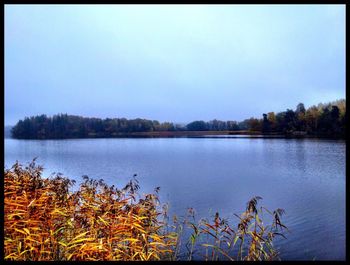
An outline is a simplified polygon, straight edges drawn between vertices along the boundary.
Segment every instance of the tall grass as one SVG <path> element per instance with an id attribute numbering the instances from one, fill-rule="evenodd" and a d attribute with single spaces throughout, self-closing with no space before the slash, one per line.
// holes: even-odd
<path id="1" fill-rule="evenodd" d="M 97 181 L 85 176 L 76 191 L 72 191 L 73 181 L 59 174 L 46 178 L 42 177 L 43 168 L 33 161 L 27 166 L 16 163 L 9 169 L 4 170 L 4 199 L 5 204 L 4 231 L 4 252 L 6 260 L 31 260 L 35 261 L 54 260 L 90 261 L 105 260 L 119 260 L 123 261 L 142 260 L 191 260 L 195 259 L 210 260 L 278 260 L 278 254 L 272 243 L 275 236 L 283 236 L 287 226 L 281 223 L 282 209 L 278 209 L 272 212 L 263 207 L 256 207 L 261 197 L 255 197 L 250 200 L 244 213 L 237 215 L 238 225 L 230 224 L 217 213 L 213 220 L 196 220 L 194 210 L 190 208 L 187 216 L 183 218 L 174 217 L 170 222 L 167 205 L 161 205 L 158 198 L 159 187 L 152 193 L 141 196 L 138 192 L 140 183 L 134 178 L 129 181 L 126 186 L 120 189 L 108 185 L 101 180 Z M 271 216 L 272 225 L 264 225 L 262 217 L 264 211 Z M 184 231 L 191 232 L 188 239 L 183 239 Z"/>

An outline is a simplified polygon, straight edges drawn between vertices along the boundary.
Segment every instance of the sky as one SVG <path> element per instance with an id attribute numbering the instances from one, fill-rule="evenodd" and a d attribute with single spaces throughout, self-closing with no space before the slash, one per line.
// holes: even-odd
<path id="1" fill-rule="evenodd" d="M 252 117 L 262 117 L 262 113 L 273 111 L 277 112 L 295 108 L 300 101 L 307 107 L 322 102 L 328 102 L 345 97 L 345 5 L 135 5 L 5 5 L 5 125 L 12 125 L 27 116 L 45 114 L 50 116 L 59 113 L 102 118 L 141 118 L 186 123 L 195 120 L 241 120 Z"/>

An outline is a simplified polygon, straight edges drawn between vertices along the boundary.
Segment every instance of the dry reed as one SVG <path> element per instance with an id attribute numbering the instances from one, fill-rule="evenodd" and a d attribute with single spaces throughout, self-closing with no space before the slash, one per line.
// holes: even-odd
<path id="1" fill-rule="evenodd" d="M 84 176 L 84 180 L 76 191 L 70 191 L 74 182 L 59 174 L 46 178 L 42 177 L 43 167 L 36 165 L 35 158 L 26 168 L 17 162 L 9 169 L 4 170 L 4 199 L 5 204 L 4 231 L 4 254 L 6 260 L 30 260 L 34 261 L 57 260 L 79 261 L 116 260 L 126 261 L 139 260 L 178 260 L 183 258 L 193 261 L 195 252 L 204 249 L 204 255 L 199 259 L 208 260 L 277 260 L 279 255 L 271 243 L 276 235 L 284 236 L 282 229 L 287 229 L 281 222 L 282 208 L 272 212 L 263 207 L 257 208 L 259 197 L 255 197 L 249 201 L 245 212 L 240 216 L 236 215 L 240 220 L 236 229 L 216 213 L 214 221 L 202 220 L 196 222 L 193 208 L 189 209 L 189 216 L 181 220 L 175 216 L 170 224 L 166 205 L 161 206 L 158 199 L 159 186 L 153 193 L 142 196 L 138 195 L 139 183 L 134 177 L 122 190 L 108 185 L 101 180 L 97 181 Z M 264 226 L 260 216 L 264 210 L 271 215 L 273 222 L 270 226 Z M 190 239 L 183 241 L 182 236 L 185 229 L 191 229 Z M 181 244 L 185 244 L 189 253 L 181 253 Z"/>

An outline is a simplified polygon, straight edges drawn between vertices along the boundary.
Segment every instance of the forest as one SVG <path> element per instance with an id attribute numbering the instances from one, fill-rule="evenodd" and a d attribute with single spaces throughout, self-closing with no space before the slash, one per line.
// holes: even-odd
<path id="1" fill-rule="evenodd" d="M 310 107 L 306 109 L 303 103 L 299 103 L 294 110 L 292 109 L 276 113 L 272 112 L 263 113 L 261 118 L 257 118 L 251 117 L 240 122 L 234 121 L 223 121 L 215 119 L 208 122 L 201 120 L 191 122 L 186 125 L 177 124 L 170 122 L 160 122 L 156 120 L 141 119 L 111 118 L 102 119 L 100 118 L 90 118 L 73 115 L 64 114 L 60 114 L 49 117 L 45 114 L 31 117 L 26 117 L 22 120 L 18 121 L 11 131 L 13 138 L 22 139 L 55 139 L 78 138 L 111 137 L 116 137 L 130 133 L 139 132 L 182 131 L 228 131 L 232 132 L 237 131 L 258 132 L 262 134 L 276 134 L 300 136 L 307 135 L 325 137 L 345 137 L 346 109 L 346 105 L 345 98 L 327 103 L 322 103 Z"/>

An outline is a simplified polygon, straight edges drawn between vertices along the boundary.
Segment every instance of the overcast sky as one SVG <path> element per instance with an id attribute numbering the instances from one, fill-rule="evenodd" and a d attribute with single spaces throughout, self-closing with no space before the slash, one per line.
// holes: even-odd
<path id="1" fill-rule="evenodd" d="M 134 6 L 128 5 L 5 5 L 5 125 L 13 125 L 20 119 L 31 115 L 65 113 L 90 117 L 116 117 L 158 119 L 162 121 L 186 122 L 202 119 L 242 120 L 252 116 L 260 118 L 263 112 L 278 111 L 293 108 L 301 101 L 307 106 L 345 97 L 345 5 L 242 5 L 165 5 Z"/>

